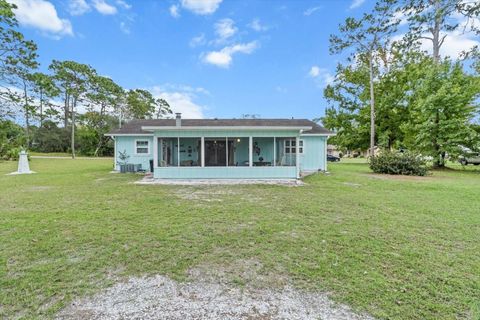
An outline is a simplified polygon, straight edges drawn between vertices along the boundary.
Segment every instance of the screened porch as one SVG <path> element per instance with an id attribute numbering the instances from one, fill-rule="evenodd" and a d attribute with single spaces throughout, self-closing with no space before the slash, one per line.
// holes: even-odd
<path id="1" fill-rule="evenodd" d="M 201 178 L 258 178 L 263 176 L 267 178 L 297 178 L 299 154 L 303 153 L 303 142 L 297 137 L 220 137 L 155 137 L 154 150 L 155 178 L 162 178 L 178 177 Z"/>

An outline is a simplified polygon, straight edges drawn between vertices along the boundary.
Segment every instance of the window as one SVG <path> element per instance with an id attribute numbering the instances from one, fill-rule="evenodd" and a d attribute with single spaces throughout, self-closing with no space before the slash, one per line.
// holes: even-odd
<path id="1" fill-rule="evenodd" d="M 296 139 L 286 139 L 285 142 L 285 154 L 295 154 L 297 150 L 297 146 L 299 154 L 303 154 L 304 147 L 304 143 L 303 140 L 299 140 L 299 144 L 300 145 L 296 146 Z"/>
<path id="2" fill-rule="evenodd" d="M 135 143 L 135 154 L 149 154 L 149 141 L 147 140 L 136 140 Z"/>

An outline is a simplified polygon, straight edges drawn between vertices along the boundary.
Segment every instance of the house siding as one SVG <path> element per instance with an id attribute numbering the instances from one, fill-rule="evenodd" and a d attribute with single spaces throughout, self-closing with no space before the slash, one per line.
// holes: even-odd
<path id="1" fill-rule="evenodd" d="M 119 164 L 120 160 L 119 157 L 119 153 L 126 151 L 129 156 L 128 163 L 135 164 L 141 164 L 143 169 L 150 171 L 150 166 L 149 162 L 152 158 L 153 161 L 153 136 L 115 136 L 115 143 L 116 153 L 115 158 L 117 163 L 115 163 L 115 170 L 119 170 Z M 149 140 L 149 153 L 139 155 L 135 154 L 135 140 Z"/>
<path id="2" fill-rule="evenodd" d="M 149 161 L 154 159 L 154 149 L 153 142 L 158 138 L 197 138 L 201 137 L 210 138 L 242 138 L 251 137 L 257 138 L 258 145 L 262 151 L 260 155 L 253 153 L 253 161 L 257 161 L 261 155 L 264 159 L 269 159 L 273 150 L 273 146 L 269 145 L 267 138 L 275 138 L 298 137 L 304 141 L 304 153 L 299 155 L 301 171 L 310 171 L 326 170 L 326 150 L 327 136 L 302 136 L 295 130 L 182 130 L 157 131 L 151 136 L 115 136 L 116 160 L 115 169 L 119 171 L 118 157 L 120 152 L 126 151 L 129 155 L 128 163 L 141 164 L 143 169 L 149 171 L 150 167 Z M 231 167 L 154 167 L 154 178 L 183 179 L 199 179 L 216 178 L 235 179 L 239 178 L 252 179 L 292 179 L 297 177 L 295 166 L 243 167 L 229 166 Z M 135 140 L 149 140 L 149 153 L 140 155 L 135 154 Z M 248 143 L 244 143 L 241 149 L 235 162 L 242 162 L 248 160 Z M 276 148 L 283 147 L 277 142 Z M 241 143 L 249 141 L 245 139 Z M 183 142 L 189 143 L 188 139 Z M 157 149 L 158 154 L 161 151 Z M 197 157 L 196 153 L 193 158 Z"/>
<path id="3" fill-rule="evenodd" d="M 296 178 L 296 167 L 242 167 L 231 166 L 227 167 L 154 167 L 154 178 L 175 179 L 205 179 L 209 178 L 220 179 L 292 179 Z M 202 137 L 209 138 L 247 138 L 251 136 L 257 141 L 259 146 L 263 152 L 261 156 L 266 159 L 268 157 L 273 157 L 273 145 L 270 149 L 266 144 L 268 138 L 278 137 L 279 138 L 300 136 L 298 130 L 193 130 L 183 130 L 155 131 L 154 138 L 198 138 Z M 235 162 L 240 163 L 248 160 L 248 139 L 242 139 Z M 253 161 L 258 161 L 260 155 L 253 154 Z"/>
<path id="4" fill-rule="evenodd" d="M 154 170 L 154 178 L 173 179 L 242 179 L 296 179 L 296 167 L 159 167 Z"/>
<path id="5" fill-rule="evenodd" d="M 300 169 L 303 171 L 317 171 L 319 170 L 326 171 L 326 150 L 327 136 L 301 136 L 300 139 L 304 141 L 304 153 L 300 155 Z"/>

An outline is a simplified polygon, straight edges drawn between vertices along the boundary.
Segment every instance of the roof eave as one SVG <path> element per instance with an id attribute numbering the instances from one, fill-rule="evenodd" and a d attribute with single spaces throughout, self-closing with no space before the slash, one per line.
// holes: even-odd
<path id="1" fill-rule="evenodd" d="M 302 133 L 302 136 L 328 136 L 328 137 L 332 136 L 336 136 L 336 133 Z"/>
<path id="2" fill-rule="evenodd" d="M 307 131 L 313 128 L 310 126 L 142 126 L 141 129 L 145 131 L 152 131 L 150 132 L 161 130 L 165 131 L 180 130 L 305 130 Z"/>
<path id="3" fill-rule="evenodd" d="M 106 136 L 112 137 L 116 136 L 153 136 L 153 134 L 151 133 L 107 133 L 103 135 Z"/>

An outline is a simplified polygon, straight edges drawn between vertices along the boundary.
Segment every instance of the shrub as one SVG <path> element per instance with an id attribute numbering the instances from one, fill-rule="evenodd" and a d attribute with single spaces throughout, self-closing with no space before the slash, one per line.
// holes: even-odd
<path id="1" fill-rule="evenodd" d="M 6 160 L 15 160 L 15 161 L 19 159 L 19 155 L 22 150 L 23 149 L 19 147 L 15 147 L 6 151 L 4 156 L 2 157 Z"/>
<path id="2" fill-rule="evenodd" d="M 49 120 L 45 120 L 43 124 L 36 132 L 34 137 L 33 150 L 40 152 L 65 152 L 69 149 L 70 145 L 70 131 L 63 128 L 59 128 L 55 122 Z"/>
<path id="3" fill-rule="evenodd" d="M 20 126 L 11 121 L 7 120 L 0 120 L 0 159 L 7 160 L 14 160 L 18 159 L 18 153 L 21 149 L 21 147 L 26 145 L 27 140 L 25 134 L 24 129 Z"/>
<path id="4" fill-rule="evenodd" d="M 420 155 L 409 152 L 396 152 L 382 151 L 380 154 L 370 158 L 370 168 L 376 173 L 388 174 L 403 175 L 408 175 L 425 176 L 428 172 L 426 161 Z"/>

